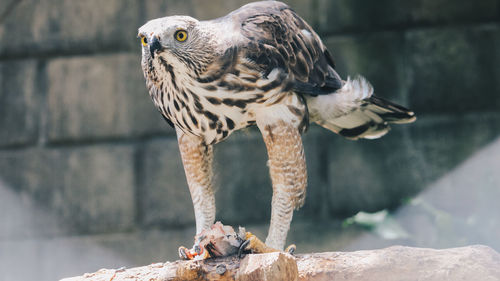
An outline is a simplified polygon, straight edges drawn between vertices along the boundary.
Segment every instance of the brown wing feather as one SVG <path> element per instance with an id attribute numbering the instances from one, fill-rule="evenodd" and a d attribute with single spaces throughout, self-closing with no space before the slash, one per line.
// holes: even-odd
<path id="1" fill-rule="evenodd" d="M 273 1 L 265 1 L 248 4 L 228 15 L 229 19 L 241 22 L 241 33 L 246 40 L 239 42 L 238 48 L 247 58 L 255 63 L 260 72 L 267 76 L 273 69 L 278 68 L 289 76 L 287 80 L 292 82 L 291 89 L 304 94 L 313 95 L 330 94 L 343 86 L 339 75 L 335 72 L 333 60 L 318 36 L 306 22 L 284 3 Z"/>

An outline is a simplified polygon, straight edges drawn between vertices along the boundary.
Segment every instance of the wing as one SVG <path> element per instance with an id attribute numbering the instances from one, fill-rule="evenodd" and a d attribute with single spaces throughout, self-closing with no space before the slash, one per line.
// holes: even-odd
<path id="1" fill-rule="evenodd" d="M 306 22 L 284 3 L 272 1 L 251 3 L 228 15 L 233 20 L 239 21 L 241 25 L 240 30 L 243 40 L 240 40 L 237 47 L 247 59 L 253 62 L 260 72 L 266 76 L 274 70 L 278 69 L 287 75 L 294 91 L 304 94 L 316 96 L 331 93 L 342 87 L 342 80 L 334 69 L 334 62 L 330 54 L 318 36 Z"/>

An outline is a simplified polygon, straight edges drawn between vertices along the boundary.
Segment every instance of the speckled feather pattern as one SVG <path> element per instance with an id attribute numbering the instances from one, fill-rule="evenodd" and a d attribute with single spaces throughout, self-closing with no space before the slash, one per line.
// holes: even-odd
<path id="1" fill-rule="evenodd" d="M 300 133 L 296 127 L 283 121 L 280 121 L 272 125 L 264 125 L 262 132 L 269 156 L 268 164 L 273 185 L 272 210 L 270 226 L 268 236 L 266 240 L 266 245 L 278 249 L 283 249 L 292 218 L 294 209 L 297 209 L 303 205 L 305 200 L 307 181 L 307 172 L 303 147 Z"/>
<path id="2" fill-rule="evenodd" d="M 215 217 L 215 204 L 212 186 L 212 145 L 226 139 L 232 132 L 253 125 L 258 126 L 264 138 L 268 152 L 270 173 L 273 185 L 272 214 L 267 244 L 278 249 L 283 248 L 294 210 L 304 203 L 307 179 L 304 153 L 300 136 L 307 128 L 311 120 L 347 138 L 368 138 L 379 137 L 388 131 L 388 123 L 402 123 L 414 120 L 413 113 L 404 108 L 374 96 L 372 86 L 362 78 L 345 81 L 336 73 L 333 58 L 319 37 L 310 26 L 287 5 L 277 1 L 263 1 L 248 4 L 223 17 L 207 21 L 200 21 L 187 16 L 173 16 L 152 20 L 138 29 L 143 42 L 142 55 L 142 67 L 151 98 L 159 111 L 169 124 L 176 129 L 182 158 L 194 206 L 198 233 L 212 224 Z M 180 30 L 187 32 L 185 40 L 176 40 L 174 35 Z"/>

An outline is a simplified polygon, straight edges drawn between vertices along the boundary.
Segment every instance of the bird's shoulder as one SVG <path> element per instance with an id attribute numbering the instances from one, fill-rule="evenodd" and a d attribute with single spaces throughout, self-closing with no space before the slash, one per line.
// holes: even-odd
<path id="1" fill-rule="evenodd" d="M 255 68 L 266 76 L 276 68 L 294 77 L 293 89 L 298 92 L 311 95 L 328 94 L 342 87 L 342 81 L 334 69 L 335 65 L 332 57 L 319 37 L 309 25 L 292 9 L 284 3 L 276 1 L 262 1 L 248 4 L 217 20 L 233 26 L 236 31 L 232 45 L 228 47 L 237 49 L 238 54 L 255 63 Z"/>

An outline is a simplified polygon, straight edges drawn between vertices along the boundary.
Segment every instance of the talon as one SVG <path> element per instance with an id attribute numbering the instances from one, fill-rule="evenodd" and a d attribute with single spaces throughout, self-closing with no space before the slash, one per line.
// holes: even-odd
<path id="1" fill-rule="evenodd" d="M 292 244 L 288 246 L 285 250 L 285 252 L 286 252 L 292 255 L 294 254 L 296 250 L 296 245 L 294 244 Z"/>
<path id="2" fill-rule="evenodd" d="M 250 243 L 250 240 L 245 240 L 240 246 L 238 250 L 238 258 L 241 258 L 244 251 L 248 251 L 247 247 Z"/>
<path id="3" fill-rule="evenodd" d="M 194 258 L 189 254 L 190 250 L 183 246 L 180 246 L 178 250 L 179 255 L 180 259 L 184 260 L 188 260 Z"/>

